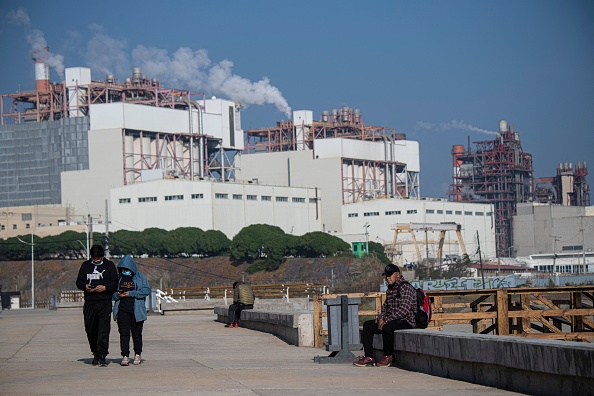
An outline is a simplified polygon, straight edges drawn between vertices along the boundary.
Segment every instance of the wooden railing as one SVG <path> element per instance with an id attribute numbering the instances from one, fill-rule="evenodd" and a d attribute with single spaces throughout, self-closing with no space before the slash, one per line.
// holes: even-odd
<path id="1" fill-rule="evenodd" d="M 428 329 L 435 330 L 443 330 L 443 325 L 460 324 L 472 325 L 473 332 L 482 334 L 515 335 L 526 337 L 587 341 L 594 338 L 594 285 L 578 286 L 535 288 L 521 288 L 437 291 L 425 291 L 433 302 L 433 319 Z M 314 343 L 316 347 L 321 347 L 327 331 L 322 328 L 322 318 L 326 316 L 323 306 L 323 299 L 335 298 L 339 294 L 326 294 L 315 297 L 314 306 Z M 352 298 L 360 298 L 373 308 L 359 310 L 359 316 L 373 317 L 377 315 L 385 298 L 384 292 L 346 294 Z"/>
<path id="2" fill-rule="evenodd" d="M 288 301 L 292 297 L 312 297 L 326 293 L 328 289 L 328 285 L 318 285 L 311 283 L 286 283 L 282 284 L 268 284 L 252 285 L 254 292 L 256 298 L 282 298 Z M 205 299 L 218 298 L 233 298 L 233 289 L 231 284 L 227 286 L 211 286 L 184 288 L 171 288 L 165 289 L 165 294 L 177 300 L 181 300 L 189 298 L 201 298 Z"/>

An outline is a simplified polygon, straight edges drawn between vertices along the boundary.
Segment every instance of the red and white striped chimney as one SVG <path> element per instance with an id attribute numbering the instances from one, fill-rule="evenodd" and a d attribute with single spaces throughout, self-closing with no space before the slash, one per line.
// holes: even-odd
<path id="1" fill-rule="evenodd" d="M 45 64 L 43 53 L 38 52 L 34 54 L 35 67 L 36 89 L 37 92 L 45 92 L 49 91 L 50 81 L 50 70 L 49 65 Z M 46 46 L 45 50 L 46 52 L 49 50 Z"/>

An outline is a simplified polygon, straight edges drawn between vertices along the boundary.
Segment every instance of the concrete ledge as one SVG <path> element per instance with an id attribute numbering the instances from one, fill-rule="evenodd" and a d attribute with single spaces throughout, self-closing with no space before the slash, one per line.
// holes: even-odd
<path id="1" fill-rule="evenodd" d="M 594 345 L 578 342 L 525 338 L 509 336 L 485 335 L 454 332 L 442 332 L 422 330 L 400 330 L 394 332 L 396 365 L 400 368 L 463 381 L 495 387 L 516 392 L 544 395 L 592 395 L 594 391 Z"/>
<path id="2" fill-rule="evenodd" d="M 298 346 L 313 347 L 314 343 L 313 326 L 313 314 L 308 311 L 278 311 L 264 310 L 255 308 L 241 311 L 240 326 L 243 327 L 276 335 L 290 344 Z M 228 316 L 228 306 L 216 306 L 213 311 L 217 316 L 217 321 L 226 323 Z"/>
<path id="3" fill-rule="evenodd" d="M 81 302 L 57 302 L 55 307 L 57 310 L 66 309 L 78 309 L 82 310 L 84 305 L 84 301 L 79 301 Z"/>
<path id="4" fill-rule="evenodd" d="M 161 315 L 182 314 L 196 314 L 201 312 L 199 311 L 206 311 L 210 314 L 216 305 L 224 304 L 223 299 L 213 299 L 209 300 L 203 299 L 188 299 L 177 302 L 170 302 L 172 303 L 164 302 L 160 302 L 160 309 Z"/>

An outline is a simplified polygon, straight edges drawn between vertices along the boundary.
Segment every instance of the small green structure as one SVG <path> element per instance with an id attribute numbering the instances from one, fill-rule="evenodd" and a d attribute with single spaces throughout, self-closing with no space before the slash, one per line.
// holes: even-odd
<path id="1" fill-rule="evenodd" d="M 366 242 L 353 242 L 351 243 L 352 247 L 352 253 L 355 257 L 360 258 L 368 254 L 368 243 Z"/>

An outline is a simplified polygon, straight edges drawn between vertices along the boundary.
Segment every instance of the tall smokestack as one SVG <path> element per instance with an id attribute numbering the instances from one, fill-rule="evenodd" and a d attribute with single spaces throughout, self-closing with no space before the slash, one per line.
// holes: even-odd
<path id="1" fill-rule="evenodd" d="M 45 92 L 49 91 L 50 77 L 50 70 L 49 65 L 45 63 L 44 56 L 43 52 L 37 51 L 39 52 L 34 53 L 35 68 L 36 88 L 36 92 Z M 49 51 L 48 47 L 45 47 L 45 52 Z"/>

